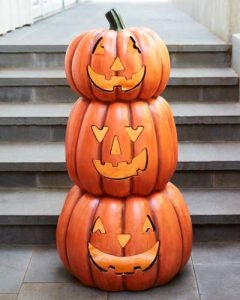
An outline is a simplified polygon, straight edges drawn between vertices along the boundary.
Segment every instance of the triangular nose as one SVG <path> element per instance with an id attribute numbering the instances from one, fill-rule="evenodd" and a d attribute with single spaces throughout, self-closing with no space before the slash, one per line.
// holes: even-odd
<path id="1" fill-rule="evenodd" d="M 128 242 L 130 240 L 131 236 L 130 234 L 117 234 L 117 238 L 122 248 L 124 248 Z"/>
<path id="2" fill-rule="evenodd" d="M 112 144 L 111 151 L 110 153 L 115 155 L 119 155 L 121 154 L 121 150 L 119 142 L 117 136 L 114 136 L 113 142 Z"/>
<path id="3" fill-rule="evenodd" d="M 114 71 L 119 71 L 124 70 L 124 67 L 119 58 L 117 57 L 114 61 L 111 67 L 111 70 Z"/>

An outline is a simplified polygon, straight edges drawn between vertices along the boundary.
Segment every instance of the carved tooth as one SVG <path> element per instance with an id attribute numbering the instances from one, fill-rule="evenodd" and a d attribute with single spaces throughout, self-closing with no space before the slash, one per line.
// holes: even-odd
<path id="1" fill-rule="evenodd" d="M 123 167 L 127 165 L 127 162 L 122 162 L 118 163 L 119 168 L 120 167 Z"/>

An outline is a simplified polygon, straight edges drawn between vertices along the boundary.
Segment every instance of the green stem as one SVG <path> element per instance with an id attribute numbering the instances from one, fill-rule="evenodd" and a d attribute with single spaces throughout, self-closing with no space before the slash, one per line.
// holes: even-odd
<path id="1" fill-rule="evenodd" d="M 125 26 L 122 19 L 120 15 L 115 9 L 112 9 L 105 14 L 105 15 L 110 25 L 110 30 L 120 31 L 124 29 L 125 27 Z"/>

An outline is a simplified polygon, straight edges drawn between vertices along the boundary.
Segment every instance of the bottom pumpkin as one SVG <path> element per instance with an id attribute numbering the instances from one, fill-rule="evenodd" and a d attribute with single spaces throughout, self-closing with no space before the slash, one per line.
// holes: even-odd
<path id="1" fill-rule="evenodd" d="M 68 194 L 57 225 L 57 248 L 60 256 L 66 268 L 84 284 L 90 286 L 109 291 L 132 290 L 143 290 L 151 287 L 165 284 L 180 272 L 189 259 L 192 245 L 192 228 L 190 216 L 182 194 L 173 184 L 168 183 L 163 191 L 153 193 L 146 197 L 133 196 L 126 198 L 101 197 L 82 192 L 77 186 L 73 187 Z"/>

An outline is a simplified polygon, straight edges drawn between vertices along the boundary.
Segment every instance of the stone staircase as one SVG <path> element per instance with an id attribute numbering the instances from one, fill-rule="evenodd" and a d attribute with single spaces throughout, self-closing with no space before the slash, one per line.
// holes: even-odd
<path id="1" fill-rule="evenodd" d="M 56 222 L 67 191 L 72 184 L 69 179 L 66 171 L 64 153 L 64 133 L 67 120 L 73 101 L 77 99 L 66 83 L 63 67 L 66 44 L 3 44 L 0 48 L 0 243 L 54 243 Z M 174 44 L 168 43 L 172 66 L 171 77 L 167 88 L 163 95 L 171 104 L 177 126 L 179 139 L 179 161 L 177 170 L 172 180 L 182 191 L 189 206 L 194 227 L 195 241 L 223 240 L 240 240 L 240 123 L 239 78 L 231 67 L 231 45 L 224 43 L 212 43 L 208 41 L 202 44 L 180 43 Z"/>

